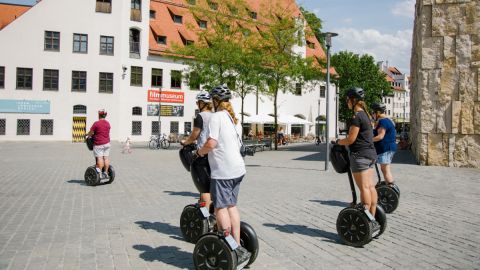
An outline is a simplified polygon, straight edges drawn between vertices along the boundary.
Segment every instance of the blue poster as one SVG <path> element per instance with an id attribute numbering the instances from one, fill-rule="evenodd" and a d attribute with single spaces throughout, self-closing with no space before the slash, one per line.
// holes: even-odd
<path id="1" fill-rule="evenodd" d="M 0 100 L 0 113 L 14 113 L 37 114 L 50 114 L 50 101 L 46 101 L 24 100 Z"/>

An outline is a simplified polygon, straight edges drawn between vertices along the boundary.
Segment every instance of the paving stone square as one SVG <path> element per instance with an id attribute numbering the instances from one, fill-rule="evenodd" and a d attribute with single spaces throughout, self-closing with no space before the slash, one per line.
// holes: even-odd
<path id="1" fill-rule="evenodd" d="M 189 175 L 178 159 L 178 144 L 167 150 L 149 150 L 145 144 L 135 143 L 132 154 L 121 154 L 121 144 L 113 144 L 111 157 L 117 176 L 113 184 L 94 187 L 86 186 L 83 180 L 85 169 L 94 163 L 94 158 L 84 144 L 58 143 L 34 143 L 0 142 L 0 269 L 16 270 L 23 269 L 193 269 L 192 253 L 195 245 L 183 241 L 179 227 L 180 213 L 185 205 L 195 202 L 198 195 Z M 399 151 L 392 171 L 402 192 L 398 209 L 388 216 L 388 228 L 382 236 L 362 248 L 354 248 L 342 244 L 337 234 L 335 224 L 338 214 L 351 200 L 347 176 L 324 170 L 324 147 L 306 143 L 289 145 L 277 151 L 258 152 L 254 157 L 246 157 L 247 174 L 241 186 L 239 204 L 242 219 L 254 227 L 260 239 L 260 254 L 250 269 L 480 269 L 480 170 L 474 169 L 418 166 L 411 162 L 411 154 Z"/>

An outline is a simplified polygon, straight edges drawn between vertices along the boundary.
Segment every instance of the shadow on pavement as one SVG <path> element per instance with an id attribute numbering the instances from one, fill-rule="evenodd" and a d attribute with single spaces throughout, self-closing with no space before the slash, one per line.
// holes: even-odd
<path id="1" fill-rule="evenodd" d="M 161 246 L 156 248 L 146 245 L 134 245 L 133 248 L 142 252 L 139 257 L 148 262 L 159 261 L 172 266 L 180 268 L 185 269 L 185 268 L 192 269 L 192 254 L 188 252 L 182 251 L 178 247 L 172 246 Z"/>
<path id="2" fill-rule="evenodd" d="M 414 156 L 411 150 L 398 150 L 395 154 L 392 161 L 393 164 L 401 164 L 418 165 Z"/>
<path id="3" fill-rule="evenodd" d="M 342 207 L 347 207 L 351 204 L 347 202 L 345 202 L 334 200 L 310 200 L 310 202 L 317 202 L 323 205 L 333 206 Z"/>
<path id="4" fill-rule="evenodd" d="M 74 179 L 66 181 L 67 183 L 78 184 L 85 186 L 86 186 L 85 180 L 72 180 Z"/>
<path id="5" fill-rule="evenodd" d="M 325 153 L 321 153 L 319 152 L 317 153 L 308 155 L 301 157 L 299 157 L 292 160 L 309 161 L 325 161 Z"/>
<path id="6" fill-rule="evenodd" d="M 341 243 L 341 241 L 337 234 L 318 229 L 310 228 L 307 227 L 303 225 L 295 225 L 289 224 L 281 225 L 269 223 L 264 223 L 263 225 L 267 227 L 270 227 L 282 232 L 291 234 L 296 233 L 308 236 L 315 237 L 321 237 L 327 239 L 327 241 L 334 243 Z"/>
<path id="7" fill-rule="evenodd" d="M 160 222 L 136 221 L 135 224 L 139 225 L 142 229 L 149 230 L 154 230 L 158 232 L 163 234 L 170 235 L 170 237 L 179 240 L 183 240 L 183 235 L 182 237 L 180 227 L 169 225 L 171 224 Z"/>
<path id="8" fill-rule="evenodd" d="M 164 193 L 168 193 L 168 195 L 177 196 L 192 197 L 197 198 L 199 197 L 199 193 L 188 192 L 184 191 L 179 192 L 175 191 L 164 191 Z"/>

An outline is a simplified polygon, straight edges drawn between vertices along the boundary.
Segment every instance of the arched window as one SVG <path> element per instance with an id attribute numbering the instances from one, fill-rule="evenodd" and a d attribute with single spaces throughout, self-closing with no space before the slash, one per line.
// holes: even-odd
<path id="1" fill-rule="evenodd" d="M 84 105 L 74 105 L 73 108 L 73 114 L 86 114 L 87 112 L 87 107 Z"/>
<path id="2" fill-rule="evenodd" d="M 141 117 L 142 113 L 142 108 L 137 106 L 138 107 L 133 107 L 132 110 L 132 115 L 140 115 Z"/>
<path id="3" fill-rule="evenodd" d="M 295 117 L 297 117 L 301 119 L 304 119 L 305 121 L 306 117 L 304 115 L 300 114 L 296 114 Z"/>
<path id="4" fill-rule="evenodd" d="M 138 29 L 132 28 L 129 31 L 130 50 L 131 57 L 133 56 L 137 56 L 137 58 L 140 54 L 140 32 Z"/>

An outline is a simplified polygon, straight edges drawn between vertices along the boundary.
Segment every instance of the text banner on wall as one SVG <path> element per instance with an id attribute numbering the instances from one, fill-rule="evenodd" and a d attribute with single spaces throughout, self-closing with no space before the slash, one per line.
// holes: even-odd
<path id="1" fill-rule="evenodd" d="M 23 100 L 0 100 L 0 113 L 14 113 L 37 114 L 50 114 L 50 101 Z"/>
<path id="2" fill-rule="evenodd" d="M 184 92 L 166 91 L 161 91 L 161 99 L 160 96 L 160 91 L 156 90 L 149 90 L 148 93 L 148 102 L 154 102 L 175 103 L 184 103 Z"/>

